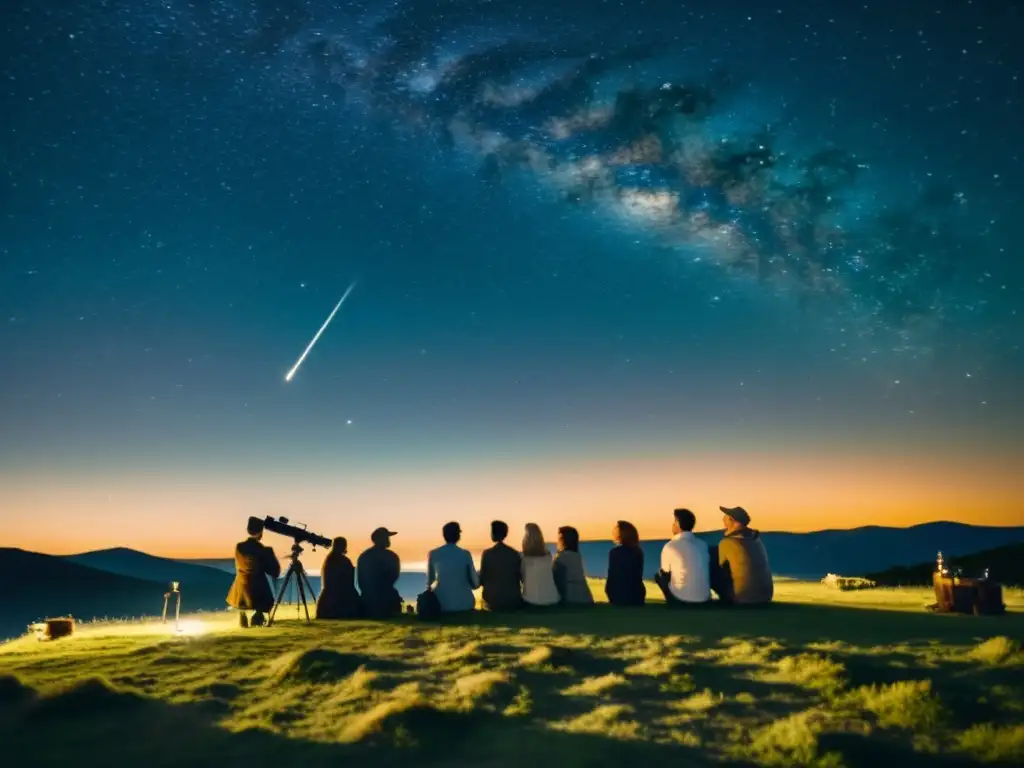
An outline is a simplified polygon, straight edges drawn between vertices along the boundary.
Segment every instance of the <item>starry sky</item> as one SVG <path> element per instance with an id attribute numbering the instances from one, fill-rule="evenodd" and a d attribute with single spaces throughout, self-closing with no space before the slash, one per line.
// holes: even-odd
<path id="1" fill-rule="evenodd" d="M 21 0 L 0 19 L 0 156 L 4 182 L 0 199 L 0 543 L 54 553 L 124 545 L 167 556 L 214 557 L 229 553 L 249 514 L 283 514 L 329 536 L 347 535 L 356 550 L 376 525 L 391 526 L 403 557 L 420 560 L 448 519 L 461 520 L 469 546 L 485 544 L 491 519 L 578 527 L 585 538 L 607 538 L 615 519 L 631 519 L 647 538 L 665 537 L 674 506 L 694 508 L 701 530 L 719 526 L 718 505 L 745 505 L 760 529 L 797 531 L 947 519 L 991 525 L 1024 524 L 1024 261 L 1020 219 L 1024 206 L 1024 56 L 1012 31 L 1024 28 L 1021 4 L 980 2 L 568 2 L 556 0 L 325 3 L 311 0 Z M 284 377 L 353 280 L 359 283 L 289 383 Z"/>

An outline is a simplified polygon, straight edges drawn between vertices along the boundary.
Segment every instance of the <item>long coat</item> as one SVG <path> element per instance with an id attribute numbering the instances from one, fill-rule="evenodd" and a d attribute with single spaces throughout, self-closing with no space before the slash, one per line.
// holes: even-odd
<path id="1" fill-rule="evenodd" d="M 317 619 L 337 619 L 356 618 L 359 613 L 359 597 L 355 585 L 355 570 L 351 561 L 347 556 L 339 554 L 329 554 L 323 564 L 321 571 L 321 589 L 317 604 Z"/>
<path id="2" fill-rule="evenodd" d="M 274 596 L 266 577 L 276 578 L 280 576 L 280 564 L 272 548 L 262 544 L 256 539 L 250 538 L 237 544 L 235 552 L 235 578 L 226 599 L 228 605 L 238 609 L 268 612 L 274 607 Z"/>

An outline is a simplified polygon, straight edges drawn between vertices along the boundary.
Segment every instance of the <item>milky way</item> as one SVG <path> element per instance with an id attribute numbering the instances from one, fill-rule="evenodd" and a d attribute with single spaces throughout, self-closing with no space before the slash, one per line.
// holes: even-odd
<path id="1" fill-rule="evenodd" d="M 874 159 L 820 137 L 803 138 L 788 123 L 784 108 L 760 121 L 742 118 L 750 112 L 749 61 L 692 61 L 686 32 L 695 15 L 670 3 L 424 2 L 350 3 L 342 11 L 300 0 L 204 3 L 193 0 L 96 5 L 90 22 L 105 40 L 145 47 L 172 60 L 182 78 L 215 74 L 252 90 L 253 98 L 318 103 L 337 122 L 383 120 L 433 139 L 435 151 L 472 164 L 479 178 L 498 184 L 525 174 L 557 205 L 584 207 L 598 224 L 653 237 L 667 261 L 710 264 L 766 291 L 791 298 L 838 330 L 914 354 L 927 350 L 942 332 L 996 312 L 989 296 L 998 262 L 978 225 L 965 223 L 964 200 L 953 179 L 918 179 L 912 193 L 886 200 Z"/>

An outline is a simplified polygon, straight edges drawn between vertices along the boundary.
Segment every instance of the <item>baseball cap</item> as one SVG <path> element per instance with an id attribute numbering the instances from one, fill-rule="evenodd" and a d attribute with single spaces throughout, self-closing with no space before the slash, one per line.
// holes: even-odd
<path id="1" fill-rule="evenodd" d="M 397 532 L 391 531 L 385 527 L 377 527 L 371 535 L 371 541 L 377 541 L 381 539 L 388 539 L 393 536 L 397 535 Z"/>
<path id="2" fill-rule="evenodd" d="M 721 511 L 742 525 L 749 525 L 751 517 L 744 508 L 738 506 L 732 508 L 720 506 Z"/>

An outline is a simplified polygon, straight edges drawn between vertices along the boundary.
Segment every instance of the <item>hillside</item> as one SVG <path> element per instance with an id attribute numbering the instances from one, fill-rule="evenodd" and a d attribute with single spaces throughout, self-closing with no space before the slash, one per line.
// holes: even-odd
<path id="1" fill-rule="evenodd" d="M 92 551 L 66 556 L 62 559 L 85 566 L 117 574 L 166 584 L 172 581 L 178 581 L 183 589 L 191 587 L 213 587 L 227 591 L 233 579 L 221 569 L 155 556 L 129 548 L 119 547 L 109 549 Z"/>
<path id="2" fill-rule="evenodd" d="M 621 765 L 706 765 L 831 767 L 1017 765 L 1024 763 L 1024 654 L 1015 638 L 1024 635 L 1021 594 L 1009 595 L 1014 614 L 996 618 L 933 615 L 922 610 L 929 590 L 871 590 L 867 593 L 840 593 L 815 585 L 781 582 L 778 605 L 763 611 L 672 611 L 659 604 L 630 610 L 601 605 L 588 609 L 461 616 L 437 625 L 406 617 L 389 622 L 297 622 L 286 617 L 271 629 L 241 631 L 222 615 L 189 623 L 196 634 L 172 638 L 160 624 L 100 626 L 52 644 L 21 640 L 0 648 L 0 715 L 0 736 L 8 762 L 43 766 L 178 765 L 426 766 Z"/>
<path id="3" fill-rule="evenodd" d="M 166 584 L 113 573 L 79 564 L 60 557 L 41 554 L 13 548 L 0 548 L 0 584 L 4 584 L 0 610 L 0 639 L 22 634 L 28 624 L 43 618 L 69 614 L 84 620 L 113 616 L 155 616 L 161 613 Z M 199 588 L 183 594 L 183 609 L 188 610 L 223 610 L 225 590 Z"/>
<path id="4" fill-rule="evenodd" d="M 961 567 L 965 576 L 979 576 L 988 568 L 992 577 L 1005 585 L 1024 586 L 1024 544 L 1012 544 L 963 556 L 945 556 L 948 567 Z M 931 585 L 936 562 L 934 557 L 928 561 L 908 566 L 899 566 L 865 576 L 882 586 Z"/>

